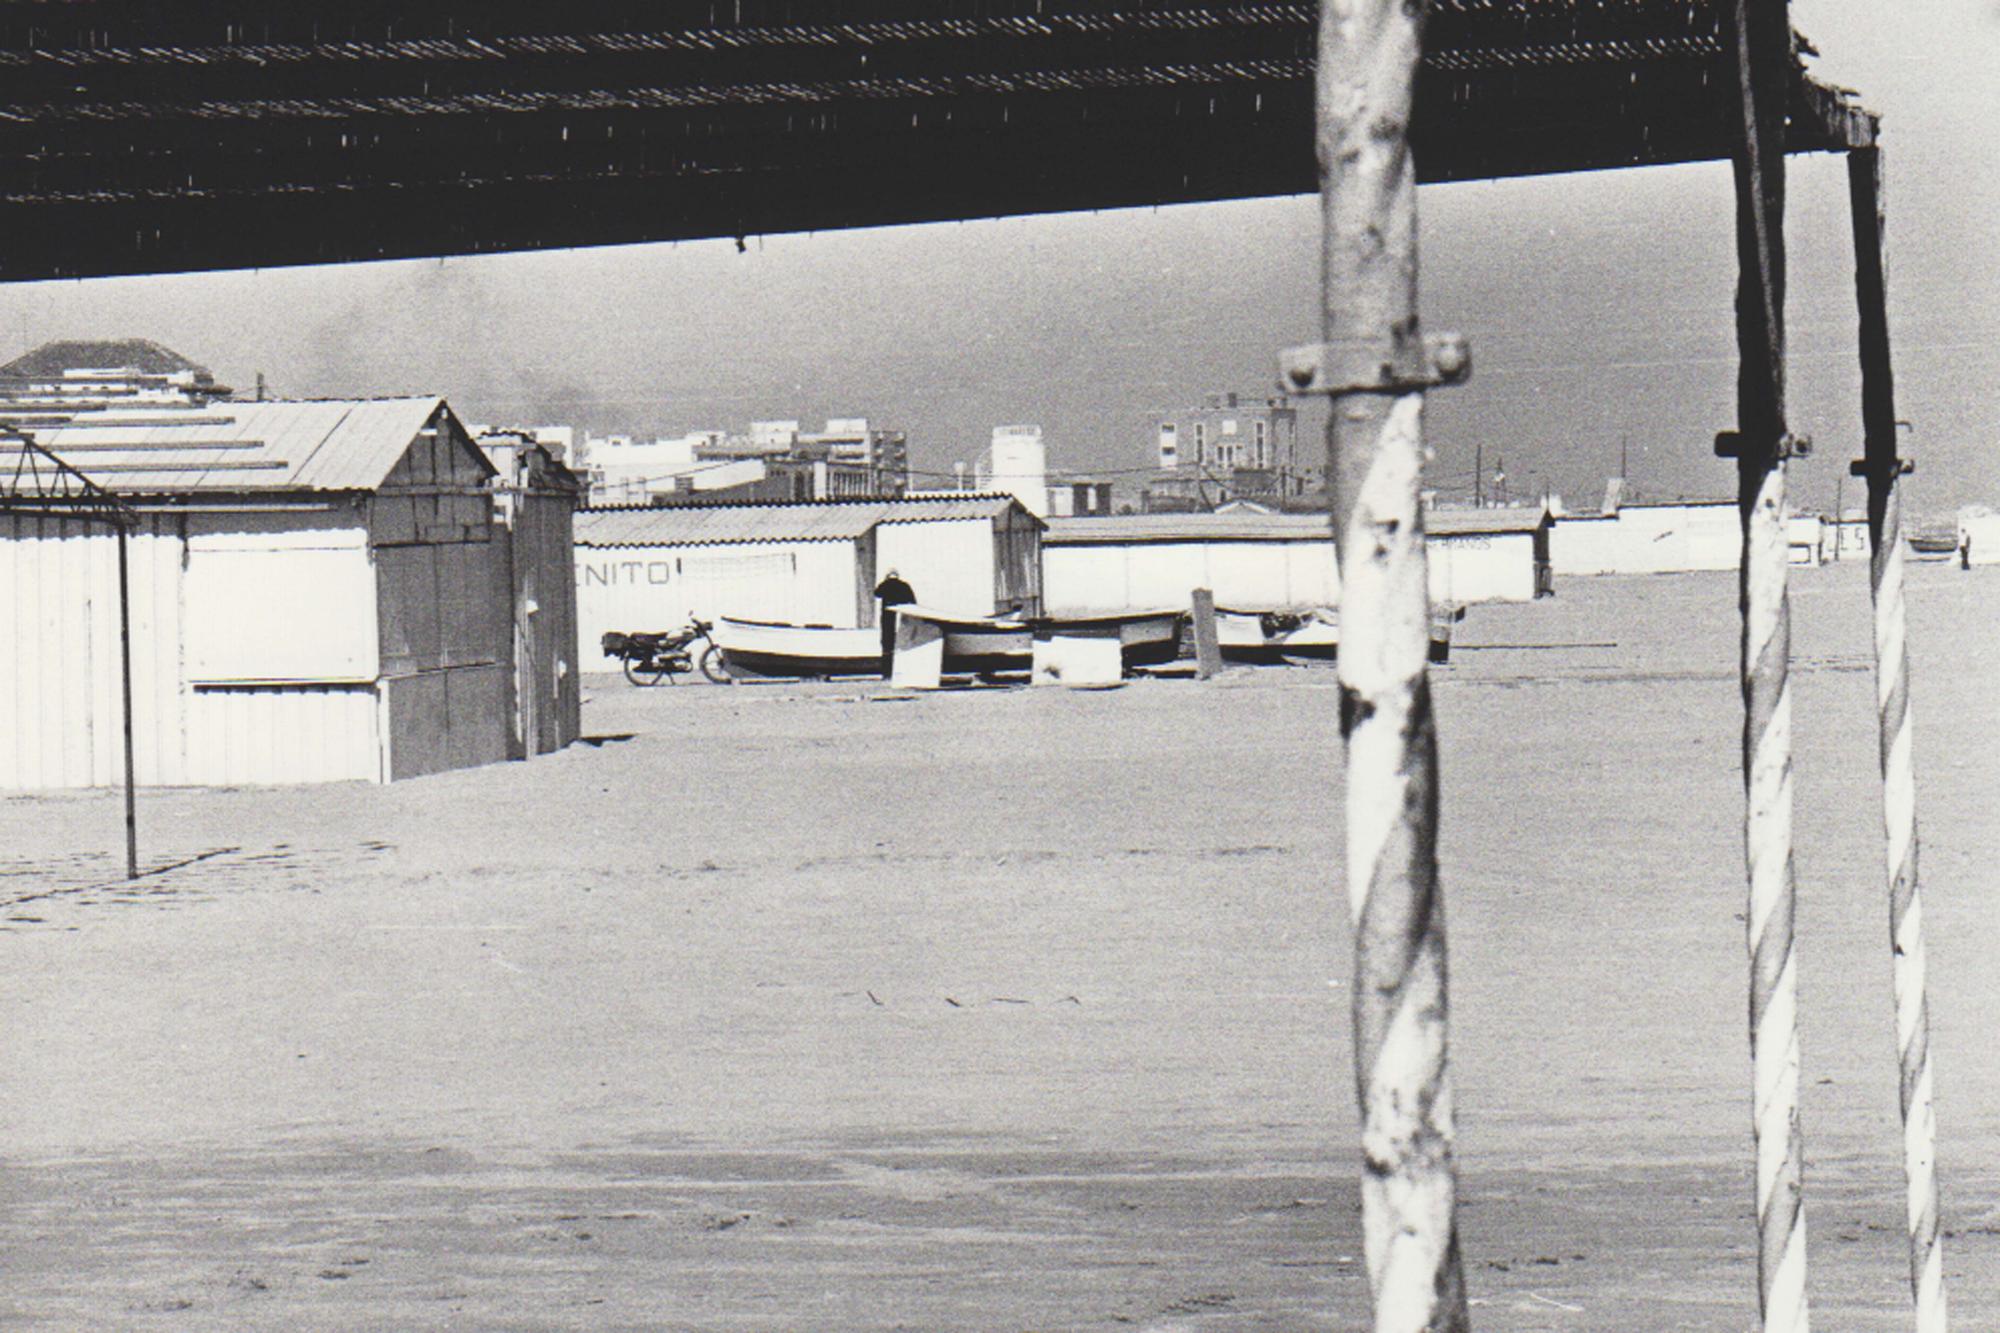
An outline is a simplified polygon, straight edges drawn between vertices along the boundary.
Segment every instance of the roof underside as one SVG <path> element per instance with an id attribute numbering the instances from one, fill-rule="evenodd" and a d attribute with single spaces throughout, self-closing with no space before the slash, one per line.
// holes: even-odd
<path id="1" fill-rule="evenodd" d="M 698 238 L 1311 192 L 1315 5 L 1294 0 L 730 0 L 662 6 L 649 0 L 320 1 L 163 6 L 148 0 L 76 0 L 5 8 L 0 26 L 0 280 L 190 270 Z M 1413 134 L 1420 178 L 1441 181 L 1726 158 L 1733 140 L 1734 76 L 1719 33 L 1726 10 L 1715 0 L 1433 0 Z M 1872 134 L 1872 120 L 1799 70 L 1791 93 L 1793 150 L 1834 149 Z"/>

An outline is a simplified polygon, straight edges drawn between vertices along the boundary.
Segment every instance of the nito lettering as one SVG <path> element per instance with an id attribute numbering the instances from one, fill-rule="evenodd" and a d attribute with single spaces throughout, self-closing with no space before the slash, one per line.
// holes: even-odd
<path id="1" fill-rule="evenodd" d="M 668 584 L 672 579 L 672 565 L 670 561 L 660 560 L 649 561 L 626 560 L 622 561 L 604 561 L 578 566 L 577 581 L 579 587 L 650 584 L 655 586 Z"/>

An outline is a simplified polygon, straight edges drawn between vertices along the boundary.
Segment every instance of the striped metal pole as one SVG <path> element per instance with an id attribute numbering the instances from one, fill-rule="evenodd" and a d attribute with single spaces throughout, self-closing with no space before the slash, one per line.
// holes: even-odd
<path id="1" fill-rule="evenodd" d="M 1881 155 L 1872 147 L 1849 152 L 1848 165 L 1855 247 L 1863 397 L 1864 457 L 1851 470 L 1867 479 L 1871 546 L 1870 571 L 1875 620 L 1875 659 L 1896 1027 L 1900 1074 L 1899 1104 L 1902 1121 L 1911 1289 L 1919 1333 L 1944 1333 L 1949 1324 L 1942 1270 L 1925 949 L 1917 861 L 1917 835 L 1898 480 L 1909 468 L 1898 456 L 1887 316 Z"/>
<path id="2" fill-rule="evenodd" d="M 1783 237 L 1785 98 L 1795 60 L 1785 0 L 1736 0 L 1731 35 L 1740 87 L 1743 133 L 1734 161 L 1739 269 L 1737 324 L 1739 350 L 1738 427 L 1727 450 L 1737 457 L 1743 544 L 1740 584 L 1742 689 L 1745 706 L 1743 758 L 1746 791 L 1745 844 L 1749 889 L 1748 934 L 1760 1317 L 1766 1333 L 1805 1333 L 1809 1328 L 1803 1200 L 1803 1143 L 1799 1110 L 1800 1060 L 1794 927 L 1796 892 L 1792 847 L 1793 797 L 1785 458 L 1804 449 L 1786 433 L 1784 323 L 1785 254 Z"/>
<path id="3" fill-rule="evenodd" d="M 1421 494 L 1423 390 L 1463 377 L 1470 367 L 1462 344 L 1446 338 L 1427 343 L 1418 333 L 1416 190 L 1407 136 L 1426 9 L 1423 0 L 1323 0 L 1319 36 L 1317 150 L 1323 180 L 1323 344 L 1287 358 L 1288 387 L 1333 395 L 1327 438 L 1341 584 L 1341 726 L 1346 745 L 1346 874 L 1356 938 L 1352 1010 L 1356 1087 L 1362 1123 L 1364 1245 L 1378 1333 L 1470 1328 L 1457 1234 L 1444 919 L 1436 856 L 1437 748 L 1427 674 L 1429 615 Z"/>

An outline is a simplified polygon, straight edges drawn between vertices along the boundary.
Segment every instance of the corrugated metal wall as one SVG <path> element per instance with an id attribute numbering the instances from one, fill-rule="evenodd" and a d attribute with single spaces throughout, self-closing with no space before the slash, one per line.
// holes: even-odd
<path id="1" fill-rule="evenodd" d="M 67 520 L 0 514 L 0 788 L 22 789 L 111 785 L 123 781 L 123 726 L 119 660 L 119 620 L 116 537 L 110 528 Z M 129 539 L 136 767 L 141 784 L 183 781 L 183 723 L 179 654 L 182 562 L 178 523 L 172 518 L 149 518 Z"/>
<path id="2" fill-rule="evenodd" d="M 189 713 L 187 783 L 222 785 L 300 783 L 345 780 L 384 781 L 377 686 L 372 682 L 324 685 L 194 685 L 187 699 Z"/>
<path id="3" fill-rule="evenodd" d="M 599 646 L 604 632 L 664 632 L 684 626 L 692 616 L 711 621 L 720 616 L 848 627 L 859 624 L 856 592 L 864 543 L 857 541 L 805 541 L 797 542 L 729 543 L 699 546 L 595 548 L 579 546 L 574 549 L 579 652 L 585 672 L 617 672 L 622 664 L 604 656 Z"/>
<path id="4" fill-rule="evenodd" d="M 186 679 L 194 684 L 255 681 L 372 681 L 378 673 L 375 577 L 368 558 L 367 533 L 356 511 L 340 510 L 190 516 L 187 521 L 184 658 Z"/>
<path id="5" fill-rule="evenodd" d="M 368 550 L 366 516 L 357 503 L 319 509 L 193 514 L 186 519 L 183 652 L 185 763 L 179 781 L 200 784 L 272 784 L 384 779 L 375 677 L 379 669 L 376 578 Z"/>
<path id="6" fill-rule="evenodd" d="M 997 608 L 1002 569 L 996 567 L 996 529 L 994 519 L 974 518 L 909 522 L 884 522 L 876 528 L 878 578 L 894 568 L 911 586 L 920 605 L 957 614 L 988 616 Z"/>
<path id="7" fill-rule="evenodd" d="M 373 681 L 375 649 L 372 578 L 357 513 L 146 515 L 129 542 L 136 772 L 140 786 L 301 782 L 382 777 Z M 116 539 L 109 529 L 65 521 L 0 515 L 0 789 L 114 786 L 123 782 Z"/>

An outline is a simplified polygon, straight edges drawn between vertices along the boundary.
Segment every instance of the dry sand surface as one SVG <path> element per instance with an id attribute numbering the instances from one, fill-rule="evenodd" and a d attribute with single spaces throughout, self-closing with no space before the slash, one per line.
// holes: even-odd
<path id="1" fill-rule="evenodd" d="M 144 793 L 142 881 L 119 880 L 116 793 L 11 797 L 0 803 L 0 1044 L 4 1044 L 0 1324 L 57 1329 L 1331 1329 L 1365 1324 L 1346 1019 L 1349 938 L 1337 856 L 1340 785 L 1333 672 L 1279 667 L 1091 692 L 976 689 L 900 698 L 871 683 L 651 689 L 593 681 L 582 744 L 557 757 L 378 787 Z M 1748 1329 L 1755 1319 L 1733 577 L 1568 580 L 1551 602 L 1473 609 L 1438 680 L 1465 1249 L 1480 1329 Z M 1795 571 L 1798 849 L 1812 1298 L 1825 1328 L 1901 1330 L 1908 1314 L 1865 570 Z M 1950 1285 L 1959 1329 L 2000 1328 L 2000 1100 L 1996 778 L 2000 778 L 2000 571 L 1912 570 L 1919 773 Z"/>

